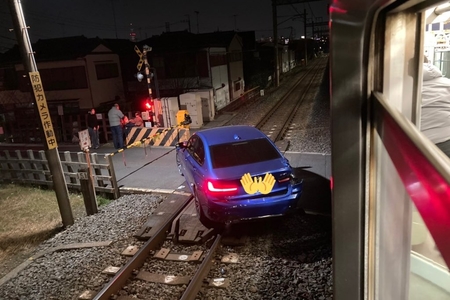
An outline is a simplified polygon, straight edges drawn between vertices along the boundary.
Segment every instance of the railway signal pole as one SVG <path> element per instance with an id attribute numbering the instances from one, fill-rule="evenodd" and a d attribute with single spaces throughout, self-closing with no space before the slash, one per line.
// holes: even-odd
<path id="1" fill-rule="evenodd" d="M 54 132 L 40 75 L 38 71 L 30 41 L 24 16 L 20 0 L 9 0 L 10 10 L 17 41 L 19 46 L 21 55 L 25 70 L 28 72 L 28 76 L 32 90 L 32 95 L 34 100 L 33 104 L 41 120 L 42 137 L 44 137 L 44 142 L 45 152 L 52 178 L 54 191 L 55 191 L 62 220 L 63 226 L 74 225 L 74 220 L 69 199 L 68 191 L 57 147 L 56 136 Z"/>
<path id="2" fill-rule="evenodd" d="M 321 0 L 272 0 L 273 25 L 273 32 L 274 54 L 274 86 L 277 87 L 279 86 L 280 67 L 278 49 L 278 25 L 277 6 L 288 5 L 299 3 L 304 3 L 320 1 Z M 304 11 L 304 17 L 305 21 L 304 25 L 305 37 L 305 65 L 306 63 L 307 56 L 306 52 L 307 50 L 306 25 L 306 8 Z"/>

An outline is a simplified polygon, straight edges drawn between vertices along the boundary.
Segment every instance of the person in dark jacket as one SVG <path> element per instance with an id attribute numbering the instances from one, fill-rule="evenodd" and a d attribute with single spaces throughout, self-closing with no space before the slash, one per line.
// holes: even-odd
<path id="1" fill-rule="evenodd" d="M 91 141 L 91 147 L 95 149 L 99 149 L 99 124 L 95 111 L 94 107 L 88 114 L 87 119 L 87 121 L 88 129 Z"/>

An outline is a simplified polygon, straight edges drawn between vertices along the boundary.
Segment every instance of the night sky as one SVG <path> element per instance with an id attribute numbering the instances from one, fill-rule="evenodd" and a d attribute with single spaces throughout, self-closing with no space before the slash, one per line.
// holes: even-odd
<path id="1" fill-rule="evenodd" d="M 180 31 L 190 29 L 187 20 L 190 19 L 191 32 L 197 33 L 197 16 L 199 33 L 233 30 L 244 31 L 255 31 L 257 39 L 272 36 L 272 11 L 271 0 L 229 0 L 223 1 L 209 0 L 61 0 L 21 0 L 26 22 L 30 28 L 28 32 L 32 42 L 43 39 L 82 35 L 87 37 L 116 38 L 126 39 L 130 37 L 131 28 L 136 34 L 137 41 L 166 32 L 166 22 L 170 23 L 170 31 Z M 292 33 L 297 39 L 304 34 L 303 19 L 299 17 L 293 20 L 288 20 L 306 9 L 307 17 L 317 21 L 327 21 L 327 0 L 280 6 L 278 8 L 278 23 L 284 22 L 279 25 L 279 35 L 288 36 Z M 0 5 L 0 52 L 4 52 L 16 43 L 15 34 L 8 29 L 12 28 L 11 15 L 7 0 L 1 0 Z M 307 35 L 311 35 L 311 28 L 307 28 Z"/>

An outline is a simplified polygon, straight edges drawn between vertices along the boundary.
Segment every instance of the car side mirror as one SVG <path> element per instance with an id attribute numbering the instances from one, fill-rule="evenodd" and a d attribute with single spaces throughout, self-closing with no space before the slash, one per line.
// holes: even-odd
<path id="1" fill-rule="evenodd" d="M 175 146 L 180 149 L 185 149 L 186 147 L 186 142 L 180 142 Z"/>

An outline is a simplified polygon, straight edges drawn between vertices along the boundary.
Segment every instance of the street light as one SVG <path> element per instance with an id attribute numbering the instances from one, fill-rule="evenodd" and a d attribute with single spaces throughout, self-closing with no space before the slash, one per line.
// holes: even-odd
<path id="1" fill-rule="evenodd" d="M 135 76 L 140 83 L 142 81 L 144 77 L 142 73 L 138 72 Z"/>

